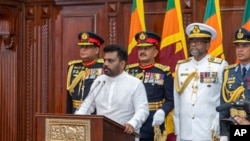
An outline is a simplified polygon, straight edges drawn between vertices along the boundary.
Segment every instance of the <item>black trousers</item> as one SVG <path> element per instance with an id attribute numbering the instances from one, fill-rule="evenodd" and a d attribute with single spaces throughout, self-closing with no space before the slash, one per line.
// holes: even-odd
<path id="1" fill-rule="evenodd" d="M 140 141 L 154 141 L 154 138 L 140 138 Z"/>

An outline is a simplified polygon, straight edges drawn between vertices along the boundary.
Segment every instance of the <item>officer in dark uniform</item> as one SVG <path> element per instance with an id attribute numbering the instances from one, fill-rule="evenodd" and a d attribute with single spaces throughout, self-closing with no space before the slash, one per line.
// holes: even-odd
<path id="1" fill-rule="evenodd" d="M 149 106 L 150 115 L 146 121 L 142 126 L 140 130 L 140 141 L 153 141 L 157 135 L 153 133 L 155 131 L 154 127 L 160 127 L 161 131 L 165 130 L 164 129 L 164 123 L 165 117 L 173 114 L 170 114 L 172 110 L 174 105 L 173 98 L 173 80 L 172 75 L 170 71 L 170 66 L 165 66 L 155 62 L 155 57 L 157 56 L 161 38 L 157 34 L 150 32 L 141 32 L 134 35 L 137 42 L 138 54 L 139 63 L 127 65 L 126 70 L 128 73 L 140 79 L 144 84 L 146 89 Z M 173 123 L 168 123 L 167 126 L 172 126 L 168 128 L 173 128 Z"/>
<path id="2" fill-rule="evenodd" d="M 250 64 L 250 31 L 249 31 L 244 28 L 241 28 L 237 29 L 234 36 L 235 40 L 233 42 L 236 48 L 236 56 L 240 63 L 236 64 L 230 65 L 226 67 L 224 73 L 224 77 L 221 94 L 221 105 L 227 103 L 232 103 L 241 101 L 249 102 L 250 100 L 250 70 L 249 72 Z M 241 104 L 231 104 L 235 106 L 233 106 L 229 109 L 222 110 L 220 113 L 220 122 L 221 132 L 220 130 L 221 137 L 221 141 L 226 141 L 228 140 L 229 132 L 229 125 L 234 123 L 232 121 L 228 121 L 228 118 L 237 117 L 236 123 L 240 118 L 244 119 L 248 119 L 248 121 L 250 117 L 248 112 L 247 114 Z"/>
<path id="3" fill-rule="evenodd" d="M 80 32 L 78 35 L 79 43 L 78 41 L 78 46 L 80 46 L 80 54 L 81 60 L 75 60 L 69 61 L 68 65 L 67 86 L 67 103 L 66 112 L 69 113 L 74 113 L 76 108 L 78 108 L 89 93 L 90 87 L 96 77 L 102 74 L 103 60 L 104 59 L 98 59 L 99 51 L 100 47 L 104 42 L 104 40 L 98 35 L 92 32 Z"/>

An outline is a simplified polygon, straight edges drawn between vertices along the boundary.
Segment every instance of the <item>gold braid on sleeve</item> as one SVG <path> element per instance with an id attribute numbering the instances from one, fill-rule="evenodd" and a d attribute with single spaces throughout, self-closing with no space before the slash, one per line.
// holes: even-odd
<path id="1" fill-rule="evenodd" d="M 235 90 L 233 91 L 228 90 L 226 87 L 226 83 L 228 79 L 229 70 L 225 70 L 224 75 L 224 79 L 222 87 L 222 95 L 225 102 L 228 103 L 235 101 L 242 95 L 244 99 L 245 98 L 244 95 L 245 88 L 242 85 Z M 227 96 L 228 94 L 230 98 L 227 98 Z"/>
<path id="2" fill-rule="evenodd" d="M 176 91 L 180 94 L 182 94 L 183 90 L 186 88 L 190 81 L 194 78 L 198 79 L 198 73 L 197 72 L 193 72 L 187 76 L 187 77 L 182 86 L 179 85 L 179 81 L 178 74 L 179 66 L 178 64 L 176 71 L 175 79 L 174 80 L 174 84 L 176 87 Z"/>

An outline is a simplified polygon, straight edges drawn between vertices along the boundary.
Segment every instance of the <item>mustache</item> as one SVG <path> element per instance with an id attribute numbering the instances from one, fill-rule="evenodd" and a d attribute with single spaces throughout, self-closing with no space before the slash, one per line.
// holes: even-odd
<path id="1" fill-rule="evenodd" d="M 190 48 L 189 51 L 198 50 L 197 48 Z"/>
<path id="2" fill-rule="evenodd" d="M 140 53 L 139 56 L 148 56 L 144 53 Z"/>
<path id="3" fill-rule="evenodd" d="M 111 69 L 106 66 L 103 66 L 103 69 L 107 69 L 109 70 Z"/>

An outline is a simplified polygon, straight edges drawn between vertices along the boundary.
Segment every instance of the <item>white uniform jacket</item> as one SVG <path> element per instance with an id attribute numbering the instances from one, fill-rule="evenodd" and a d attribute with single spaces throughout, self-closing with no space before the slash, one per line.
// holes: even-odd
<path id="1" fill-rule="evenodd" d="M 203 59 L 197 62 L 192 56 L 187 60 L 182 60 L 177 63 L 176 69 L 176 73 L 174 89 L 174 101 L 175 107 L 174 114 L 175 134 L 179 136 L 179 138 L 186 140 L 211 140 L 211 128 L 212 122 L 217 122 L 219 126 L 218 117 L 216 121 L 213 121 L 218 113 L 215 109 L 220 103 L 220 95 L 223 73 L 225 66 L 229 64 L 223 59 L 211 57 L 210 55 L 206 55 Z"/>

